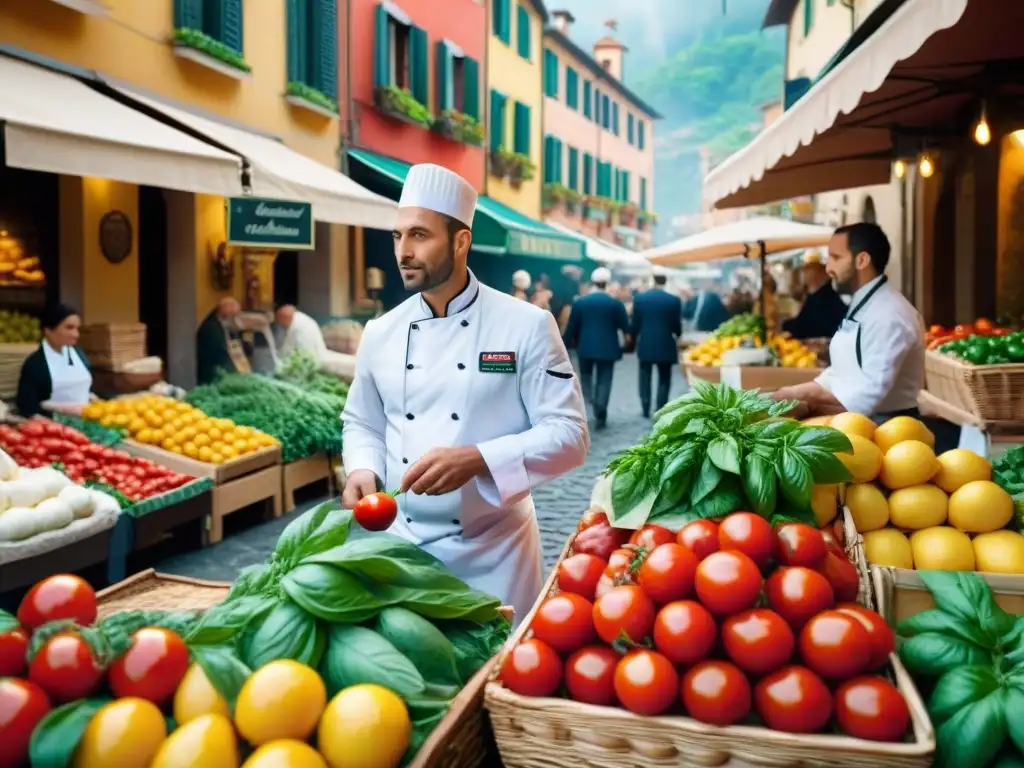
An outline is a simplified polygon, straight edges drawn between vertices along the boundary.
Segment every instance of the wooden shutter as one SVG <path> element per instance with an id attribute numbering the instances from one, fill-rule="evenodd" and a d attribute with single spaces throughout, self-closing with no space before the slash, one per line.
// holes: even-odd
<path id="1" fill-rule="evenodd" d="M 480 89 L 479 62 L 466 56 L 463 60 L 463 112 L 468 115 L 478 120 L 480 119 Z"/>
<path id="2" fill-rule="evenodd" d="M 584 80 L 583 87 L 583 109 L 584 117 L 591 118 L 593 113 L 592 100 L 592 86 L 590 80 Z"/>
<path id="3" fill-rule="evenodd" d="M 579 174 L 578 170 L 579 158 L 579 154 L 577 149 L 573 147 L 568 147 L 568 187 L 574 191 L 578 191 L 579 185 Z"/>
<path id="4" fill-rule="evenodd" d="M 491 90 L 490 95 L 490 118 L 489 122 L 490 140 L 490 147 L 492 151 L 502 148 L 504 144 L 504 119 L 505 97 L 495 90 Z"/>
<path id="5" fill-rule="evenodd" d="M 435 42 L 435 73 L 437 110 L 439 113 L 454 107 L 453 95 L 450 89 L 453 80 L 452 75 L 452 56 L 447 42 L 442 39 Z"/>
<path id="6" fill-rule="evenodd" d="M 379 3 L 375 9 L 375 37 L 374 60 L 374 84 L 376 88 L 388 86 L 391 82 L 390 69 L 390 17 L 383 4 Z"/>
<path id="7" fill-rule="evenodd" d="M 589 153 L 584 153 L 583 158 L 583 193 L 587 195 L 593 194 L 593 159 Z"/>
<path id="8" fill-rule="evenodd" d="M 409 29 L 410 41 L 410 92 L 417 101 L 424 105 L 428 104 L 429 97 L 427 35 L 424 29 L 411 25 Z"/>
<path id="9" fill-rule="evenodd" d="M 529 60 L 531 57 L 531 20 L 528 10 L 521 4 L 517 4 L 517 50 L 520 57 Z"/>
<path id="10" fill-rule="evenodd" d="M 336 100 L 338 95 L 338 45 L 337 34 L 338 28 L 337 5 L 336 0 L 311 0 L 314 4 L 313 48 L 315 52 L 314 65 L 314 81 L 312 85 L 326 95 Z"/>
<path id="11" fill-rule="evenodd" d="M 514 122 L 514 152 L 529 156 L 531 148 L 530 145 L 530 108 L 526 105 L 518 101 L 515 103 Z"/>
<path id="12" fill-rule="evenodd" d="M 642 150 L 645 148 L 645 122 L 641 119 L 638 123 L 638 148 Z"/>
<path id="13" fill-rule="evenodd" d="M 645 211 L 648 209 L 647 204 L 647 182 L 646 178 L 642 177 L 640 179 L 640 194 L 639 207 Z"/>
<path id="14" fill-rule="evenodd" d="M 305 12 L 305 0 L 287 0 L 286 4 L 287 46 L 287 78 L 289 82 L 295 82 L 306 83 L 308 79 L 307 64 L 307 16 Z"/>
<path id="15" fill-rule="evenodd" d="M 174 0 L 174 21 L 175 29 L 188 29 L 203 30 L 204 26 L 203 21 L 203 0 Z"/>
<path id="16" fill-rule="evenodd" d="M 222 4 L 222 35 L 219 39 L 226 45 L 239 54 L 244 54 L 243 12 L 242 0 L 219 0 Z"/>
<path id="17" fill-rule="evenodd" d="M 544 136 L 543 156 L 542 160 L 543 164 L 543 180 L 545 184 L 553 181 L 553 137 L 549 135 Z"/>

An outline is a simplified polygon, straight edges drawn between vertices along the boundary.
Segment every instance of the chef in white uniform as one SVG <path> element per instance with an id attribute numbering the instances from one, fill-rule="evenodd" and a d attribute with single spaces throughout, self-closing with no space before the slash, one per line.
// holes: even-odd
<path id="1" fill-rule="evenodd" d="M 590 444 L 581 389 L 551 313 L 480 284 L 467 265 L 477 193 L 467 181 L 443 167 L 426 164 L 412 167 L 405 181 L 393 234 L 396 258 L 405 287 L 418 293 L 382 317 L 368 322 L 357 355 L 356 374 L 343 415 L 344 463 L 348 476 L 342 500 L 347 508 L 377 489 L 398 490 L 399 517 L 389 530 L 413 542 L 443 561 L 459 578 L 515 607 L 517 618 L 524 618 L 542 589 L 541 541 L 530 489 L 583 464 Z"/>

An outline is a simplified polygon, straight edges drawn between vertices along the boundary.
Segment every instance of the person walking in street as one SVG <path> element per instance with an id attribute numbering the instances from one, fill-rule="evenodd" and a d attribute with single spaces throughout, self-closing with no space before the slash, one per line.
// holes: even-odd
<path id="1" fill-rule="evenodd" d="M 399 489 L 399 515 L 389 530 L 425 549 L 471 586 L 514 606 L 517 618 L 527 616 L 543 585 L 541 541 L 531 489 L 583 464 L 589 448 L 589 435 L 581 389 L 552 313 L 481 284 L 467 265 L 477 193 L 466 180 L 441 166 L 424 164 L 411 167 L 402 191 L 393 235 L 395 254 L 405 289 L 417 293 L 388 313 L 367 323 L 358 352 L 355 376 L 343 414 L 343 463 L 348 473 L 342 504 L 350 509 L 363 497 L 382 489 Z"/>
<path id="2" fill-rule="evenodd" d="M 816 253 L 806 259 L 802 268 L 802 276 L 806 294 L 802 307 L 796 316 L 782 322 L 782 330 L 788 332 L 796 339 L 831 338 L 841 325 L 848 308 L 833 287 L 831 279 Z"/>
<path id="3" fill-rule="evenodd" d="M 684 306 L 682 317 L 692 323 L 692 330 L 699 332 L 713 332 L 722 323 L 729 318 L 729 311 L 724 304 L 720 295 L 704 285 Z"/>
<path id="4" fill-rule="evenodd" d="M 591 278 L 592 290 L 577 299 L 573 305 L 563 337 L 567 346 L 576 349 L 584 398 L 591 404 L 598 430 L 605 427 L 614 373 L 614 365 L 623 355 L 623 340 L 627 347 L 631 343 L 628 314 L 623 303 L 606 292 L 612 276 L 607 268 L 599 267 L 593 271 Z M 620 332 L 624 338 L 620 341 Z"/>
<path id="5" fill-rule="evenodd" d="M 530 274 L 524 270 L 518 270 L 513 274 L 512 279 L 513 290 L 511 295 L 520 300 L 529 301 L 529 294 L 528 292 L 532 282 Z"/>
<path id="6" fill-rule="evenodd" d="M 632 335 L 636 341 L 636 350 L 639 361 L 639 385 L 642 410 L 645 419 L 651 416 L 651 394 L 653 369 L 657 368 L 658 380 L 655 410 L 660 410 L 668 402 L 673 368 L 678 363 L 678 339 L 681 335 L 682 301 L 666 291 L 667 276 L 663 269 L 655 267 L 653 288 L 639 294 L 634 298 L 631 328 Z"/>

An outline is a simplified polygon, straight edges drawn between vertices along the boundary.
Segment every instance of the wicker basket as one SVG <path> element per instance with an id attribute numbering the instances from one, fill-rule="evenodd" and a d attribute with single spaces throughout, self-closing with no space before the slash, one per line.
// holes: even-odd
<path id="1" fill-rule="evenodd" d="M 26 358 L 40 346 L 36 344 L 6 344 L 0 344 L 0 399 L 10 399 L 16 395 L 21 369 Z"/>
<path id="2" fill-rule="evenodd" d="M 125 610 L 205 610 L 218 604 L 226 598 L 231 585 L 227 583 L 200 580 L 174 575 L 157 573 L 154 569 L 147 569 L 100 591 L 97 596 L 99 618 Z"/>
<path id="3" fill-rule="evenodd" d="M 965 411 L 984 423 L 1002 426 L 1015 426 L 1024 425 L 1024 399 L 1019 396 L 1024 390 L 1024 364 L 1012 364 L 980 366 L 966 364 L 950 356 L 931 350 L 926 353 L 926 388 L 929 393 L 960 410 Z"/>
<path id="4" fill-rule="evenodd" d="M 911 679 L 895 654 L 890 657 L 892 677 L 907 701 L 911 713 L 913 737 L 908 743 L 885 744 L 836 735 L 795 735 L 752 726 L 715 727 L 681 716 L 642 717 L 614 707 L 594 706 L 564 699 L 523 697 L 506 689 L 496 678 L 504 657 L 527 633 L 540 599 L 503 651 L 485 689 L 485 703 L 505 768 L 678 768 L 693 766 L 741 766 L 857 768 L 923 768 L 931 765 L 935 746 L 934 732 L 924 705 Z M 545 596 L 556 590 L 557 564 L 542 591 Z M 559 558 L 560 563 L 571 550 L 571 538 Z"/>

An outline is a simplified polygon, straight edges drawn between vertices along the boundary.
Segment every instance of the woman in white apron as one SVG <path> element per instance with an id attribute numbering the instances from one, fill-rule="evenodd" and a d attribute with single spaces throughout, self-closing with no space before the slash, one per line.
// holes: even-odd
<path id="1" fill-rule="evenodd" d="M 44 339 L 37 350 L 30 354 L 24 362 L 20 373 L 16 401 L 19 413 L 26 418 L 48 412 L 58 412 L 77 415 L 92 398 L 92 377 L 86 357 L 77 347 L 82 319 L 75 309 L 63 304 L 56 304 L 46 308 L 40 318 Z"/>

